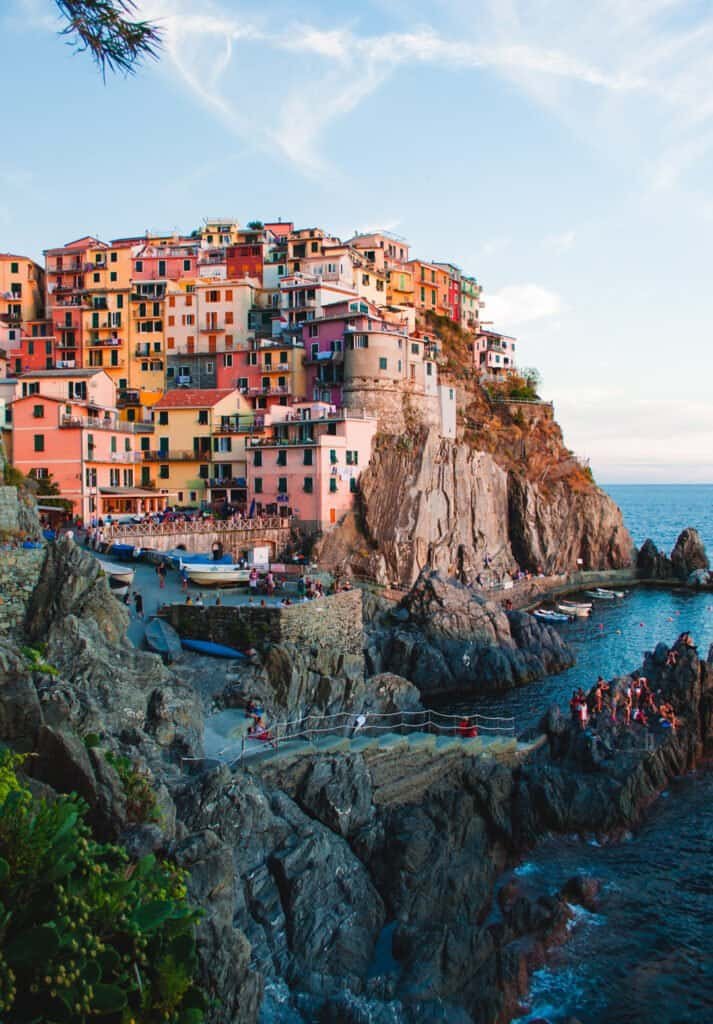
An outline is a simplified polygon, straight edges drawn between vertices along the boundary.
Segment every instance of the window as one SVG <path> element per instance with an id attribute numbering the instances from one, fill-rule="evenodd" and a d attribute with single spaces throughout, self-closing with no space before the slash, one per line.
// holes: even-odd
<path id="1" fill-rule="evenodd" d="M 134 483 L 134 478 L 133 469 L 123 469 L 123 483 L 124 487 L 132 487 Z"/>
<path id="2" fill-rule="evenodd" d="M 116 487 L 120 486 L 120 472 L 118 468 L 116 469 L 110 469 L 110 486 Z"/>
<path id="3" fill-rule="evenodd" d="M 303 488 L 304 492 L 309 494 L 313 493 L 313 477 L 305 477 L 303 483 Z"/>
<path id="4" fill-rule="evenodd" d="M 287 493 L 287 477 L 278 477 L 278 493 L 283 494 Z"/>
<path id="5" fill-rule="evenodd" d="M 183 272 L 190 271 L 191 267 L 191 264 L 190 259 L 184 259 L 183 262 Z"/>
<path id="6" fill-rule="evenodd" d="M 418 343 L 412 343 L 411 346 L 411 353 L 415 355 L 419 355 L 420 349 L 420 347 Z"/>
<path id="7" fill-rule="evenodd" d="M 313 453 L 312 449 L 308 448 L 304 450 L 303 459 L 303 464 L 307 466 L 313 465 Z"/>
<path id="8" fill-rule="evenodd" d="M 261 494 L 263 490 L 263 482 L 262 478 L 254 478 L 254 485 L 253 489 L 256 494 Z"/>
<path id="9" fill-rule="evenodd" d="M 159 478 L 164 479 L 169 479 L 169 464 L 161 464 L 159 467 Z"/>
<path id="10" fill-rule="evenodd" d="M 166 273 L 166 264 L 165 260 L 158 260 L 158 273 L 159 277 L 164 277 Z"/>
<path id="11" fill-rule="evenodd" d="M 15 274 L 19 273 L 19 263 L 17 262 L 11 262 L 10 267 L 10 273 Z"/>
<path id="12" fill-rule="evenodd" d="M 199 477 L 202 479 L 208 479 L 209 475 L 209 468 L 208 464 L 201 464 L 199 467 Z"/>
<path id="13" fill-rule="evenodd" d="M 101 278 L 101 276 L 99 272 L 94 272 L 92 276 L 93 276 L 93 282 L 95 283 L 99 283 Z"/>
<path id="14" fill-rule="evenodd" d="M 168 411 L 159 411 L 159 425 L 168 425 Z"/>
<path id="15" fill-rule="evenodd" d="M 139 260 L 135 261 L 135 270 L 138 272 L 142 272 L 143 268 L 143 261 Z"/>
<path id="16" fill-rule="evenodd" d="M 253 453 L 253 466 L 257 467 L 261 467 L 263 465 L 262 458 L 262 451 L 258 450 Z"/>
<path id="17" fill-rule="evenodd" d="M 357 493 L 357 479 L 353 477 L 349 481 L 349 488 L 351 493 Z"/>
<path id="18" fill-rule="evenodd" d="M 433 364 L 427 361 L 426 366 L 426 372 L 427 376 L 432 376 Z"/>
<path id="19" fill-rule="evenodd" d="M 110 281 L 112 282 L 116 282 L 118 278 L 117 272 L 111 270 L 110 275 Z"/>
<path id="20" fill-rule="evenodd" d="M 337 477 L 329 477 L 329 490 L 332 494 L 337 491 Z"/>
<path id="21" fill-rule="evenodd" d="M 380 357 L 379 360 L 379 369 L 382 370 L 387 370 L 387 358 L 385 357 Z"/>
<path id="22" fill-rule="evenodd" d="M 115 436 L 111 436 L 110 441 L 110 446 L 112 454 L 117 452 L 117 439 Z"/>
<path id="23" fill-rule="evenodd" d="M 283 467 L 287 465 L 287 450 L 279 450 L 277 454 L 277 459 L 276 463 L 278 467 L 279 466 Z"/>
<path id="24" fill-rule="evenodd" d="M 126 437 L 124 441 L 124 448 L 125 452 L 130 452 L 131 450 L 131 442 L 129 437 Z"/>
<path id="25" fill-rule="evenodd" d="M 44 418 L 44 414 L 45 410 L 44 405 L 34 405 L 33 408 L 33 418 Z"/>
<path id="26" fill-rule="evenodd" d="M 208 410 L 198 410 L 198 423 L 201 425 L 208 425 Z"/>
<path id="27" fill-rule="evenodd" d="M 309 324 L 309 337 L 314 338 L 319 336 L 319 326 L 315 324 Z"/>
<path id="28" fill-rule="evenodd" d="M 117 252 L 110 252 L 109 256 L 110 262 L 114 263 L 117 262 L 118 256 Z"/>
<path id="29" fill-rule="evenodd" d="M 347 465 L 358 465 L 358 450 L 346 450 L 346 461 Z"/>
<path id="30" fill-rule="evenodd" d="M 223 356 L 223 367 L 233 367 L 233 353 L 225 353 Z"/>
<path id="31" fill-rule="evenodd" d="M 334 449 L 330 449 L 330 463 L 333 465 L 337 463 L 338 461 L 337 451 Z"/>

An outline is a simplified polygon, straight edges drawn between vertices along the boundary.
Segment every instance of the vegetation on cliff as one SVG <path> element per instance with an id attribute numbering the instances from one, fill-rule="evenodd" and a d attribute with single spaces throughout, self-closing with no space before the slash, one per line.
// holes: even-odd
<path id="1" fill-rule="evenodd" d="M 86 806 L 76 795 L 37 799 L 16 774 L 22 757 L 7 752 L 0 757 L 0 1015 L 8 1024 L 78 1022 L 96 1018 L 109 1024 L 153 1024 L 158 1020 L 182 1024 L 202 1024 L 206 1000 L 194 981 L 198 965 L 193 928 L 201 915 L 187 904 L 184 874 L 169 861 L 160 862 L 151 854 L 132 864 L 123 848 L 95 843 L 84 820 Z"/>

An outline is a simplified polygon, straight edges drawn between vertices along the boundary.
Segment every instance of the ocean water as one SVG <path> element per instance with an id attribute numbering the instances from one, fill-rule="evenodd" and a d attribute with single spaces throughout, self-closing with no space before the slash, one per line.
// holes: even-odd
<path id="1" fill-rule="evenodd" d="M 572 1015 L 585 1024 L 713 1024 L 713 772 L 707 771 L 675 781 L 650 810 L 641 826 L 623 841 L 599 846 L 573 837 L 553 837 L 540 845 L 517 873 L 534 890 L 556 892 L 570 876 L 580 872 L 598 878 L 603 886 L 597 914 L 578 912 L 567 943 L 553 951 L 547 966 L 533 975 L 530 999 L 519 1022 L 562 1021 Z M 505 714 L 515 714 L 519 726 L 534 722 L 543 707 L 553 700 L 566 703 L 575 685 L 590 686 L 600 672 L 607 678 L 640 665 L 642 654 L 660 639 L 670 643 L 683 629 L 690 629 L 702 654 L 713 641 L 713 595 L 671 594 L 661 590 L 632 591 L 622 602 L 597 605 L 591 619 L 560 627 L 577 652 L 577 666 L 565 673 L 485 703 Z M 713 486 L 617 486 L 606 488 L 620 506 L 637 546 L 649 536 L 668 553 L 683 526 L 695 526 L 713 554 Z"/>
<path id="2" fill-rule="evenodd" d="M 699 530 L 709 554 L 713 556 L 713 485 L 620 485 L 602 485 L 604 489 L 620 507 L 635 544 L 640 547 L 647 538 L 651 538 L 659 548 L 669 554 L 681 530 L 691 525 Z"/>

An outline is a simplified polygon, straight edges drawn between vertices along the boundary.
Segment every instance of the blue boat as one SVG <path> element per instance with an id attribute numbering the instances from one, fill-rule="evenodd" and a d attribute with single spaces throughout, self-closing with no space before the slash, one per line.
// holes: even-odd
<path id="1" fill-rule="evenodd" d="M 246 655 L 237 649 L 210 641 L 187 638 L 181 638 L 181 644 L 186 649 L 198 653 L 217 657 L 237 659 L 245 659 Z"/>
<path id="2" fill-rule="evenodd" d="M 215 559 L 211 553 L 202 553 L 188 552 L 181 549 L 172 549 L 162 554 L 164 559 L 172 568 L 179 568 L 181 561 L 185 564 L 222 564 L 227 565 L 232 564 L 233 560 L 231 553 L 223 554 L 219 559 Z"/>
<path id="3" fill-rule="evenodd" d="M 135 547 L 133 545 L 117 543 L 112 543 L 110 550 L 111 554 L 123 561 L 132 561 L 134 558 Z"/>

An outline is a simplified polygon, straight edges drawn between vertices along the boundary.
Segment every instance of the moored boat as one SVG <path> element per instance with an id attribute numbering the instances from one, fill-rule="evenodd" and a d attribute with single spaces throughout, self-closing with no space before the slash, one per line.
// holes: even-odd
<path id="1" fill-rule="evenodd" d="M 250 575 L 250 569 L 240 567 L 236 565 L 217 564 L 191 564 L 181 563 L 181 569 L 186 575 L 190 582 L 203 586 L 225 586 L 248 583 Z"/>
<path id="2" fill-rule="evenodd" d="M 534 617 L 544 621 L 566 622 L 570 620 L 570 615 L 561 613 L 557 611 L 546 609 L 536 609 L 533 613 Z"/>
<path id="3" fill-rule="evenodd" d="M 591 611 L 591 605 L 586 605 L 570 604 L 564 602 L 557 604 L 557 609 L 564 614 L 568 615 L 573 615 L 579 617 L 586 617 L 590 615 Z"/>
<path id="4" fill-rule="evenodd" d="M 585 596 L 589 597 L 596 600 L 616 600 L 625 596 L 624 592 L 614 591 L 602 588 L 596 588 L 595 590 L 589 591 L 585 591 Z"/>
<path id="5" fill-rule="evenodd" d="M 179 659 L 182 654 L 181 638 L 175 630 L 169 624 L 158 616 L 149 620 L 145 628 L 145 638 L 147 646 L 155 653 L 160 654 L 165 663 L 169 664 Z"/>
<path id="6" fill-rule="evenodd" d="M 133 568 L 114 564 L 109 562 L 106 562 L 101 559 L 96 559 L 106 576 L 112 581 L 117 581 L 124 585 L 129 586 L 133 582 L 134 574 Z"/>
<path id="7" fill-rule="evenodd" d="M 218 657 L 244 659 L 248 656 L 242 652 L 229 646 L 203 640 L 188 638 L 181 638 L 182 647 L 188 650 L 198 653 Z"/>

